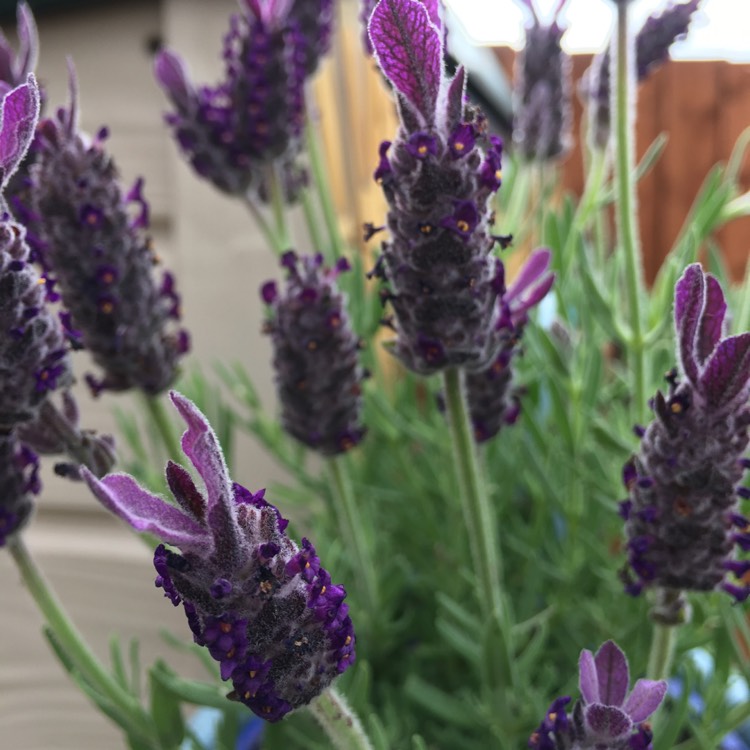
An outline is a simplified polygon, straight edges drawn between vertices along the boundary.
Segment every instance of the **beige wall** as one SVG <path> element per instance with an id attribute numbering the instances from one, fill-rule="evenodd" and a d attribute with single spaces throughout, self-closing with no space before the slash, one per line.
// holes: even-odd
<path id="1" fill-rule="evenodd" d="M 215 360 L 242 362 L 257 382 L 266 403 L 273 404 L 268 341 L 259 334 L 261 311 L 257 291 L 262 281 L 276 274 L 276 262 L 264 246 L 245 208 L 219 195 L 210 185 L 198 181 L 180 160 L 161 120 L 167 103 L 152 78 L 147 42 L 158 35 L 170 46 L 188 56 L 197 81 L 213 81 L 220 70 L 219 46 L 229 12 L 236 6 L 232 0 L 164 0 L 160 3 L 132 0 L 61 14 L 40 16 L 41 56 L 39 75 L 47 87 L 51 108 L 67 100 L 65 56 L 72 53 L 79 73 L 83 128 L 93 133 L 104 122 L 111 128 L 110 145 L 127 184 L 143 174 L 152 206 L 156 244 L 167 265 L 177 273 L 184 302 L 185 320 L 194 340 L 190 364 L 200 362 L 207 373 Z M 183 616 L 154 587 L 150 552 L 121 525 L 98 508 L 83 487 L 57 480 L 45 473 L 46 491 L 26 538 L 80 626 L 106 658 L 108 633 L 142 640 L 145 664 L 168 649 L 160 642 L 159 630 L 165 626 L 189 640 Z M 98 750 L 124 747 L 119 736 L 68 683 L 40 636 L 40 620 L 6 554 L 0 554 L 0 578 L 3 588 L 0 609 L 0 747 L 15 750 Z M 254 489 L 266 486 L 282 474 L 248 438 L 238 446 L 236 478 Z M 126 397 L 105 397 L 93 402 L 80 387 L 84 425 L 112 431 L 114 404 L 132 410 L 134 402 Z M 201 675 L 195 663 L 186 657 L 167 655 L 183 673 Z M 80 373 L 88 369 L 82 356 L 76 355 Z"/>

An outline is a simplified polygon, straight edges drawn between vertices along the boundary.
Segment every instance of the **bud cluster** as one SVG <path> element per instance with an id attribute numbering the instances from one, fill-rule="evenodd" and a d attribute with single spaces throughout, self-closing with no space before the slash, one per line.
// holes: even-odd
<path id="1" fill-rule="evenodd" d="M 299 257 L 288 251 L 281 260 L 288 273 L 286 290 L 281 294 L 274 282 L 266 282 L 261 291 L 263 301 L 269 306 L 271 314 L 264 329 L 271 335 L 274 353 L 273 363 L 281 409 L 282 426 L 297 440 L 326 455 L 334 455 L 352 448 L 363 439 L 365 431 L 361 423 L 361 385 L 364 375 L 359 359 L 360 341 L 352 330 L 346 310 L 345 298 L 336 285 L 338 274 L 349 269 L 349 263 L 343 258 L 331 269 L 324 268 L 321 255 Z"/>

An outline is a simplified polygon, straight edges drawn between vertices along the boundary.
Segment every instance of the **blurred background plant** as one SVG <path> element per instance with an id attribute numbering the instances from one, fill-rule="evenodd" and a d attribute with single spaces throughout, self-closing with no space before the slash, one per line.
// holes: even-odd
<path id="1" fill-rule="evenodd" d="M 328 26 L 305 26 L 301 3 L 277 4 L 287 15 L 263 16 L 264 4 L 245 1 L 226 41 L 226 80 L 213 89 L 192 87 L 175 53 L 160 53 L 156 73 L 178 111 L 168 120 L 198 174 L 249 208 L 272 258 L 292 249 L 335 267 L 345 257 L 352 271 L 298 282 L 318 327 L 311 331 L 289 314 L 304 355 L 277 350 L 280 403 L 289 398 L 290 373 L 334 370 L 334 350 L 321 344 L 320 327 L 343 337 L 348 357 L 358 348 L 360 376 L 344 375 L 350 399 L 361 407 L 361 425 L 303 439 L 289 435 L 243 365 L 186 359 L 175 387 L 202 408 L 220 439 L 230 469 L 242 467 L 242 436 L 251 435 L 284 470 L 267 495 L 291 519 L 296 539 L 309 533 L 335 580 L 345 584 L 357 637 L 357 661 L 337 682 L 377 749 L 524 747 L 555 695 L 575 695 L 577 654 L 612 639 L 626 652 L 633 677 L 670 678 L 667 699 L 653 718 L 653 748 L 740 748 L 747 732 L 750 627 L 742 609 L 719 591 L 690 596 L 679 627 L 652 626 L 650 596 L 629 597 L 619 575 L 628 557 L 618 503 L 626 496 L 621 470 L 638 448 L 639 427 L 650 420 L 649 401 L 677 362 L 672 320 L 675 283 L 689 264 L 699 261 L 717 278 L 727 297 L 731 335 L 750 330 L 750 285 L 728 267 L 717 230 L 750 212 L 742 176 L 748 137 L 743 134 L 727 161 L 712 168 L 695 200 L 657 273 L 644 273 L 634 189 L 663 159 L 666 136 L 661 134 L 635 157 L 630 122 L 635 93 L 619 84 L 617 51 L 627 49 L 641 79 L 662 59 L 699 4 L 694 2 L 661 5 L 639 34 L 623 35 L 593 63 L 579 92 L 587 116 L 573 118 L 575 64 L 560 45 L 566 3 L 556 3 L 554 19 L 525 0 L 527 44 L 517 62 L 513 99 L 499 78 L 490 98 L 472 86 L 474 65 L 468 65 L 469 101 L 478 103 L 506 141 L 487 228 L 486 261 L 503 260 L 504 278 L 493 277 L 504 343 L 494 351 L 495 399 L 497 434 L 474 447 L 448 404 L 450 383 L 404 370 L 380 345 L 404 324 L 383 306 L 392 294 L 371 278 L 381 237 L 393 242 L 395 222 L 386 222 L 386 206 L 373 197 L 350 226 L 338 218 L 335 185 L 354 185 L 348 148 L 365 140 L 361 133 L 343 133 L 340 116 L 357 94 L 345 85 L 304 84 L 314 67 L 301 51 L 328 49 Z M 132 717 L 117 715 L 51 632 L 57 655 L 81 687 L 128 734 L 130 747 L 233 747 L 249 712 L 223 697 L 228 691 L 212 661 L 180 631 L 170 637 L 172 644 L 208 663 L 209 679 L 179 677 L 162 659 L 150 671 L 149 715 L 159 746 L 132 735 Z M 416 171 L 420 158 L 445 158 L 449 175 L 473 148 L 499 173 L 500 147 L 474 144 L 486 125 L 475 113 L 468 129 L 441 133 L 411 113 L 396 81 L 400 95 L 401 136 L 393 112 L 377 113 L 368 167 L 387 194 L 394 157 Z M 156 492 L 166 488 L 154 455 L 181 459 L 174 442 L 178 427 L 150 398 L 148 411 L 119 413 L 120 466 Z M 328 748 L 332 744 L 306 711 L 298 711 L 263 732 L 262 748 Z M 250 289 L 242 303 L 243 317 L 223 316 L 209 326 L 232 326 L 240 348 L 249 320 L 280 338 L 276 292 L 266 285 L 262 298 L 275 309 L 265 317 Z M 426 226 L 462 241 L 479 224 L 462 204 L 444 225 L 408 206 L 424 236 Z M 483 544 L 497 556 L 487 585 L 501 585 L 496 608 L 476 596 Z M 532 248 L 549 247 L 554 286 L 547 298 L 534 283 Z M 252 67 L 263 95 L 277 95 L 283 78 L 284 102 L 272 111 L 238 83 L 241 66 Z M 114 647 L 112 667 L 122 690 L 140 707 L 136 660 L 128 676 L 119 647 Z M 219 710 L 218 730 L 208 740 L 185 719 L 194 704 Z M 576 140 L 567 162 L 583 154 L 582 194 L 565 189 L 562 161 Z M 239 143 L 234 115 L 257 116 L 251 132 L 276 139 Z M 472 474 L 480 477 L 488 513 L 464 508 Z M 368 82 L 366 112 L 389 106 L 384 82 Z M 359 40 L 355 8 L 336 9 L 349 44 Z M 427 362 L 437 351 L 434 338 L 414 344 Z M 498 69 L 496 58 L 478 58 L 477 75 Z M 327 408 L 335 410 L 334 386 L 319 386 Z M 352 332 L 342 331 L 341 299 L 346 299 Z M 651 194 L 656 215 L 672 196 Z M 439 4 L 427 2 L 424 13 L 437 24 Z M 263 55 L 250 41 L 263 23 Z M 528 257 L 526 297 L 518 272 Z M 326 20 L 330 5 L 321 1 L 316 18 Z M 655 47 L 642 66 L 640 51 L 646 43 Z M 221 248 L 212 247 L 212 262 L 222 266 Z M 354 242 L 359 222 L 369 243 Z M 396 143 L 377 156 L 379 139 Z M 295 117 L 267 121 L 285 108 Z M 695 654 L 709 655 L 711 668 L 702 667 Z M 348 48 L 349 58 L 374 51 Z"/>

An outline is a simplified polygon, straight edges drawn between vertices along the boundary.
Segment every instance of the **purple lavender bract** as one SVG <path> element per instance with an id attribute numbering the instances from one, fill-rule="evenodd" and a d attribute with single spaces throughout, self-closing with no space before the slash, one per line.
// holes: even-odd
<path id="1" fill-rule="evenodd" d="M 589 650 L 582 650 L 579 661 L 579 685 L 582 699 L 576 703 L 572 714 L 568 716 L 565 707 L 570 701 L 569 697 L 558 698 L 553 703 L 539 726 L 529 739 L 528 746 L 534 750 L 651 750 L 651 731 L 646 721 L 662 702 L 667 688 L 667 682 L 639 679 L 629 693 L 629 665 L 623 652 L 612 640 L 602 645 L 595 656 Z"/>
<path id="2" fill-rule="evenodd" d="M 651 585 L 674 591 L 723 589 L 738 600 L 746 599 L 750 593 L 747 577 L 750 561 L 738 559 L 738 550 L 750 551 L 750 521 L 739 513 L 738 502 L 750 494 L 739 482 L 750 463 L 742 457 L 749 443 L 750 411 L 750 332 L 730 337 L 723 337 L 726 303 L 718 281 L 695 264 L 687 268 L 675 288 L 675 320 L 681 376 L 675 371 L 668 374 L 669 392 L 665 395 L 658 391 L 652 402 L 654 419 L 643 434 L 639 451 L 625 467 L 623 478 L 631 496 L 620 507 L 626 523 L 630 569 L 623 573 L 629 591 L 634 594 Z M 736 583 L 726 578 L 731 575 L 738 577 Z"/>
<path id="3" fill-rule="evenodd" d="M 127 195 L 123 195 L 115 164 L 103 147 L 106 130 L 90 141 L 77 132 L 75 95 L 69 110 L 60 109 L 56 120 L 43 120 L 38 129 L 38 161 L 31 170 L 33 210 L 37 220 L 30 225 L 44 247 L 43 264 L 55 274 L 65 307 L 70 311 L 72 328 L 80 332 L 82 342 L 105 373 L 101 379 L 87 377 L 93 391 L 139 388 L 151 396 L 166 390 L 176 377 L 178 360 L 188 349 L 187 333 L 175 326 L 180 317 L 179 300 L 172 275 L 166 272 L 159 286 L 155 281 L 152 268 L 159 262 L 143 229 L 148 226 L 148 205 L 143 197 L 140 179 Z M 132 217 L 128 204 L 137 212 Z"/>
<path id="4" fill-rule="evenodd" d="M 571 143 L 572 110 L 570 105 L 571 85 L 571 62 L 569 56 L 562 50 L 561 39 L 565 30 L 558 22 L 558 15 L 568 0 L 560 0 L 550 24 L 544 25 L 540 22 L 532 0 L 525 0 L 533 15 L 532 23 L 526 26 L 525 42 L 515 66 L 513 142 L 520 153 L 525 159 L 543 161 L 559 158 L 569 150 Z"/>
<path id="5" fill-rule="evenodd" d="M 188 427 L 182 438 L 182 448 L 204 482 L 205 492 L 200 492 L 185 469 L 171 461 L 167 468 L 167 479 L 177 506 L 150 494 L 126 474 L 114 474 L 100 481 L 84 469 L 84 476 L 95 495 L 106 507 L 139 531 L 147 531 L 180 550 L 180 555 L 160 545 L 155 552 L 156 583 L 175 606 L 182 601 L 196 643 L 206 647 L 220 665 L 223 680 L 232 679 L 234 697 L 267 721 L 278 721 L 292 710 L 308 703 L 354 662 L 355 637 L 343 586 L 332 584 L 311 543 L 304 538 L 300 549 L 285 533 L 287 522 L 263 497 L 264 490 L 254 494 L 230 480 L 217 437 L 201 412 L 187 399 L 173 391 L 171 398 Z"/>
<path id="6" fill-rule="evenodd" d="M 344 296 L 336 287 L 336 279 L 340 272 L 348 269 L 348 262 L 340 261 L 334 269 L 324 269 L 320 255 L 299 258 L 291 251 L 282 258 L 282 265 L 289 271 L 285 293 L 280 294 L 272 281 L 262 287 L 262 299 L 270 306 L 272 315 L 265 328 L 272 338 L 274 353 L 273 363 L 284 428 L 299 441 L 326 455 L 333 455 L 346 451 L 360 442 L 365 433 L 361 420 L 361 385 L 363 370 L 359 363 L 359 339 L 352 331 L 346 310 Z"/>
<path id="7" fill-rule="evenodd" d="M 451 81 L 444 76 L 441 32 L 432 22 L 427 8 L 417 0 L 381 0 L 374 10 L 369 28 L 378 63 L 396 91 L 401 123 L 395 143 L 383 142 L 375 177 L 382 186 L 389 205 L 388 226 L 392 241 L 383 244 L 383 252 L 375 273 L 390 284 L 387 296 L 394 310 L 397 338 L 391 350 L 410 370 L 427 375 L 456 365 L 480 370 L 496 357 L 502 342 L 494 335 L 499 313 L 496 305 L 502 264 L 490 254 L 495 240 L 488 234 L 491 220 L 490 196 L 500 187 L 501 140 L 488 135 L 485 117 L 464 103 L 465 72 L 462 67 Z"/>
<path id="8" fill-rule="evenodd" d="M 528 312 L 544 298 L 554 282 L 554 275 L 548 272 L 551 254 L 548 249 L 535 250 L 522 268 L 512 285 L 506 290 L 502 289 L 500 305 L 502 312 L 497 324 L 497 335 L 502 342 L 500 350 L 490 366 L 486 370 L 466 373 L 466 391 L 476 442 L 484 442 L 495 436 L 505 424 L 514 424 L 520 413 L 520 392 L 511 390 L 513 376 L 512 361 L 519 351 L 519 344 L 525 327 L 528 322 Z"/>

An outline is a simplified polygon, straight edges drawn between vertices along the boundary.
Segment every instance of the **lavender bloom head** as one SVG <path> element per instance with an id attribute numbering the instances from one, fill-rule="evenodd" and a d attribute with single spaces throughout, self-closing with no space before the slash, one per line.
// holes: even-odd
<path id="1" fill-rule="evenodd" d="M 739 513 L 738 502 L 750 494 L 739 482 L 750 464 L 743 456 L 749 443 L 750 410 L 750 333 L 724 337 L 725 299 L 718 281 L 695 263 L 687 268 L 675 287 L 675 320 L 680 370 L 667 374 L 668 394 L 657 393 L 651 403 L 655 417 L 643 435 L 638 453 L 626 464 L 623 477 L 630 497 L 620 505 L 628 540 L 629 568 L 623 573 L 629 593 L 637 594 L 645 587 L 655 586 L 678 593 L 682 590 L 705 591 L 721 588 L 740 601 L 750 596 L 750 561 L 737 559 L 739 550 L 750 551 L 750 521 Z"/>
<path id="2" fill-rule="evenodd" d="M 265 328 L 272 338 L 277 389 L 282 411 L 281 417 L 284 428 L 299 441 L 326 455 L 334 455 L 346 451 L 360 442 L 365 433 L 361 420 L 361 384 L 364 374 L 358 360 L 360 342 L 353 332 L 346 312 L 344 295 L 337 288 L 336 279 L 340 272 L 349 269 L 348 263 L 343 259 L 332 269 L 324 269 L 320 255 L 298 258 L 292 251 L 282 258 L 282 264 L 289 271 L 286 289 L 282 295 L 274 282 L 267 282 L 261 289 L 263 299 L 270 307 L 271 315 Z"/>
<path id="3" fill-rule="evenodd" d="M 639 679 L 629 693 L 629 666 L 625 655 L 614 642 L 609 641 L 602 645 L 595 656 L 588 650 L 582 650 L 579 662 L 579 683 L 581 700 L 577 702 L 571 715 L 567 714 L 565 707 L 571 700 L 567 696 L 554 701 L 538 728 L 530 737 L 528 747 L 537 750 L 651 750 L 651 733 L 646 721 L 660 705 L 666 692 L 667 682 Z"/>
<path id="4" fill-rule="evenodd" d="M 568 0 L 560 0 L 551 23 L 547 26 L 541 23 L 534 7 L 533 0 L 524 0 L 524 4 L 533 12 L 532 24 L 526 26 L 526 37 L 524 47 L 516 63 L 515 76 L 513 141 L 520 154 L 526 159 L 544 161 L 558 158 L 564 155 L 570 147 L 571 141 L 572 112 L 570 104 L 571 86 L 571 62 L 569 56 L 562 50 L 561 39 L 565 30 L 556 19 Z"/>
<path id="5" fill-rule="evenodd" d="M 153 267 L 158 261 L 143 230 L 148 226 L 148 205 L 143 197 L 141 179 L 128 194 L 123 194 L 114 162 L 103 147 L 104 129 L 91 142 L 76 130 L 75 100 L 69 110 L 60 110 L 56 119 L 43 120 L 38 129 L 38 160 L 32 170 L 32 208 L 39 221 L 32 225 L 44 248 L 44 263 L 53 272 L 65 306 L 70 312 L 71 335 L 77 335 L 104 372 L 102 379 L 87 377 L 94 392 L 138 388 L 151 395 L 164 391 L 174 381 L 178 360 L 187 349 L 187 334 L 175 327 L 180 318 L 180 307 L 173 276 L 166 272 L 158 285 L 153 277 Z"/>
<path id="6" fill-rule="evenodd" d="M 230 480 L 217 437 L 201 412 L 182 395 L 172 392 L 172 400 L 188 427 L 182 438 L 182 449 L 203 481 L 204 491 L 198 490 L 185 468 L 170 462 L 166 477 L 177 505 L 148 493 L 126 474 L 113 474 L 100 481 L 84 469 L 85 477 L 95 495 L 110 510 L 139 531 L 148 531 L 179 550 L 177 554 L 160 545 L 155 552 L 156 583 L 175 606 L 182 601 L 196 643 L 206 647 L 219 663 L 223 680 L 232 680 L 234 697 L 267 721 L 275 721 L 314 698 L 354 661 L 354 633 L 343 586 L 332 584 L 311 543 L 304 538 L 300 549 L 286 534 L 287 521 L 263 497 L 263 491 L 254 494 Z"/>
<path id="7" fill-rule="evenodd" d="M 40 489 L 38 474 L 39 465 L 37 455 L 26 446 L 19 442 L 13 431 L 6 434 L 0 433 L 0 547 L 4 546 L 10 536 L 20 530 L 26 523 L 32 514 L 33 504 L 31 496 L 38 493 Z"/>
<path id="8" fill-rule="evenodd" d="M 513 375 L 512 360 L 518 354 L 521 337 L 528 320 L 528 312 L 544 298 L 554 282 L 554 275 L 548 271 L 551 254 L 546 248 L 533 252 L 511 286 L 501 294 L 501 315 L 497 323 L 497 335 L 502 342 L 499 352 L 489 367 L 482 371 L 466 373 L 466 389 L 476 442 L 484 442 L 495 436 L 504 424 L 514 424 L 520 413 L 520 393 L 511 389 Z"/>
<path id="9" fill-rule="evenodd" d="M 464 103 L 465 72 L 462 67 L 451 81 L 444 74 L 442 34 L 432 21 L 427 7 L 417 0 L 381 0 L 373 12 L 368 28 L 378 64 L 395 89 L 402 123 L 394 143 L 383 142 L 375 178 L 382 185 L 389 207 L 387 224 L 392 239 L 383 245 L 382 255 L 374 273 L 390 284 L 386 295 L 394 309 L 397 338 L 391 345 L 392 351 L 410 370 L 428 375 L 454 365 L 480 370 L 495 358 L 501 345 L 493 335 L 499 314 L 497 303 L 501 266 L 491 253 L 494 241 L 489 233 L 491 218 L 490 198 L 500 185 L 501 140 L 488 135 L 485 117 Z"/>
<path id="10" fill-rule="evenodd" d="M 167 118 L 183 151 L 198 174 L 228 194 L 245 195 L 249 189 L 258 187 L 263 165 L 281 156 L 292 157 L 298 150 L 304 122 L 304 83 L 315 69 L 321 56 L 329 48 L 333 13 L 333 0 L 242 0 L 242 13 L 233 15 L 224 42 L 225 79 L 215 86 L 196 87 L 190 81 L 185 63 L 178 55 L 164 50 L 157 59 L 155 69 L 157 79 L 176 109 Z"/>
<path id="11" fill-rule="evenodd" d="M 29 260 L 29 251 L 23 227 L 10 221 L 6 212 L 0 220 L 0 383 L 0 431 L 7 432 L 16 425 L 33 419 L 50 391 L 71 381 L 71 373 L 65 338 L 60 323 L 45 306 L 45 284 Z M 39 107 L 39 93 L 33 76 L 29 76 L 29 82 L 18 87 L 6 95 L 2 103 L 2 120 L 0 124 L 0 190 L 4 189 L 23 158 L 33 134 Z"/>
<path id="12" fill-rule="evenodd" d="M 669 58 L 669 50 L 672 44 L 686 36 L 693 16 L 700 4 L 700 0 L 689 0 L 683 3 L 672 2 L 664 9 L 648 18 L 636 36 L 635 43 L 636 65 L 636 74 L 638 82 L 642 82 L 652 71 Z M 610 136 L 611 118 L 610 92 L 611 88 L 611 51 L 609 47 L 605 52 L 597 56 L 587 74 L 583 84 L 583 91 L 588 100 L 590 119 L 590 131 L 594 143 L 601 148 L 606 146 Z"/>

